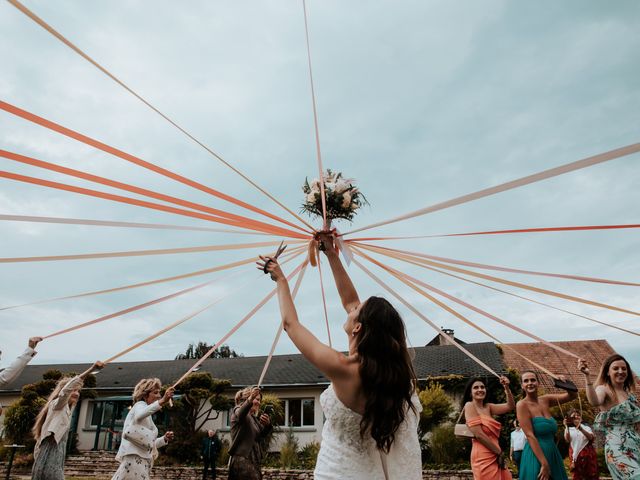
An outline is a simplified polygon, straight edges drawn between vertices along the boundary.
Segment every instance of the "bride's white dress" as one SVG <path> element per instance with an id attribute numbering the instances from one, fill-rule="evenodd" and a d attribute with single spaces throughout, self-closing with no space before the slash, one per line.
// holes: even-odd
<path id="1" fill-rule="evenodd" d="M 371 436 L 360 437 L 360 425 L 361 415 L 346 407 L 337 397 L 331 384 L 319 398 L 326 419 L 323 429 L 321 447 L 318 456 L 314 473 L 315 480 L 385 480 L 381 454 Z M 383 454 L 386 461 L 389 480 L 422 480 L 421 454 L 417 431 L 419 413 L 422 409 L 416 393 L 411 399 L 417 413 L 408 408 L 405 420 L 396 432 L 395 439 L 388 455 Z"/>

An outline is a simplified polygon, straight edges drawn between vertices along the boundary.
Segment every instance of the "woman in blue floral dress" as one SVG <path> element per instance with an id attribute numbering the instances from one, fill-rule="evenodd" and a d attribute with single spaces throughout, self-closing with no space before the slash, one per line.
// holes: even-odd
<path id="1" fill-rule="evenodd" d="M 601 409 L 594 422 L 594 429 L 605 436 L 605 455 L 608 468 L 614 480 L 621 480 L 640 479 L 640 434 L 637 430 L 640 426 L 640 403 L 635 394 L 635 377 L 626 359 L 618 354 L 614 354 L 605 361 L 596 380 L 595 385 L 590 381 L 590 373 L 587 363 L 581 359 L 578 366 L 585 377 L 587 398 L 592 405 Z"/>

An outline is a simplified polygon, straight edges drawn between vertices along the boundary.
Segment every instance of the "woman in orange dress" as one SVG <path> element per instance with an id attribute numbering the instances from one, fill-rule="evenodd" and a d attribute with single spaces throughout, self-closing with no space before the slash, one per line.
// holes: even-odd
<path id="1" fill-rule="evenodd" d="M 502 424 L 492 416 L 505 414 L 515 409 L 515 402 L 509 387 L 509 380 L 504 376 L 499 379 L 505 390 L 507 403 L 497 404 L 487 402 L 487 391 L 485 383 L 482 379 L 476 378 L 471 379 L 466 387 L 463 399 L 466 423 L 475 436 L 472 440 L 471 464 L 474 480 L 512 480 L 511 472 L 505 467 L 505 458 L 498 441 Z"/>

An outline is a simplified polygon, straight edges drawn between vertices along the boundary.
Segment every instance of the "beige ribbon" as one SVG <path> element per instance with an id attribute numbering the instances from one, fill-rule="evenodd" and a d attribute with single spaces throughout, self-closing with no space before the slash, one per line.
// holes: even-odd
<path id="1" fill-rule="evenodd" d="M 257 385 L 259 387 L 261 386 L 269 367 L 276 347 L 278 343 L 284 328 L 283 322 L 281 320 L 270 350 L 264 365 L 260 376 Z M 308 256 L 297 279 L 292 294 L 292 298 L 295 300 L 300 286 L 308 265 Z"/>
<path id="2" fill-rule="evenodd" d="M 312 230 L 315 230 L 309 224 L 248 177 L 225 160 L 218 154 L 199 140 L 140 95 L 100 64 L 71 42 L 46 22 L 17 0 L 7 0 L 16 8 L 76 53 L 89 62 L 164 119 L 211 155 L 233 171 L 274 202 Z M 234 200 L 233 202 L 258 213 L 296 228 L 300 227 L 281 218 L 248 204 Z M 200 189 L 204 188 L 210 193 L 229 201 L 231 197 L 187 179 L 173 174 L 170 178 L 180 177 L 180 181 Z M 166 173 L 172 173 L 162 169 Z"/>
<path id="3" fill-rule="evenodd" d="M 413 252 L 399 253 L 389 249 L 384 249 L 363 244 L 357 244 L 362 248 L 380 253 L 390 252 L 395 257 L 401 259 L 414 261 L 420 264 L 427 265 L 461 273 L 488 280 L 552 296 L 559 298 L 598 307 L 629 314 L 636 316 L 640 316 L 639 312 L 626 309 L 565 294 L 545 289 L 524 284 L 519 282 L 511 281 L 497 277 L 479 273 L 428 260 L 420 257 L 423 254 L 417 254 Z"/>
<path id="4" fill-rule="evenodd" d="M 25 257 L 20 257 L 0 258 L 0 263 L 36 262 L 41 261 L 83 260 L 90 259 L 112 258 L 174 254 L 193 253 L 234 250 L 257 248 L 280 245 L 279 241 L 271 241 L 267 242 L 261 242 L 241 244 L 213 245 L 197 247 L 187 247 L 167 249 L 160 249 L 129 251 L 83 254 L 51 256 Z M 307 243 L 303 241 L 291 240 L 288 243 Z"/>
<path id="5" fill-rule="evenodd" d="M 482 198 L 568 173 L 625 156 L 640 152 L 640 143 L 635 143 L 577 161 L 546 170 L 514 180 L 445 201 L 384 221 L 371 224 L 367 226 L 352 230 L 342 235 L 347 235 L 385 225 L 427 214 L 473 201 Z"/>

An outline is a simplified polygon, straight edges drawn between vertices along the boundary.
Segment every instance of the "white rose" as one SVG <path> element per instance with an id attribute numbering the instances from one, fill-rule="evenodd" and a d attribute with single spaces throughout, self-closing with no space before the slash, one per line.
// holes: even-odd
<path id="1" fill-rule="evenodd" d="M 325 188 L 326 190 L 335 191 L 336 187 L 336 184 L 332 182 L 329 182 L 325 183 Z"/>
<path id="2" fill-rule="evenodd" d="M 346 192 L 344 193 L 343 194 L 343 200 L 341 206 L 343 208 L 349 208 L 351 204 L 351 194 L 350 192 Z"/>
<path id="3" fill-rule="evenodd" d="M 349 183 L 342 180 L 341 180 L 336 183 L 335 191 L 340 194 L 341 193 L 345 192 L 349 187 L 350 185 Z"/>
<path id="4" fill-rule="evenodd" d="M 316 200 L 316 194 L 313 192 L 312 192 L 306 195 L 306 203 L 309 204 L 314 204 Z"/>
<path id="5" fill-rule="evenodd" d="M 312 192 L 320 192 L 320 182 L 318 179 L 314 179 L 310 184 L 310 189 L 311 187 Z"/>

